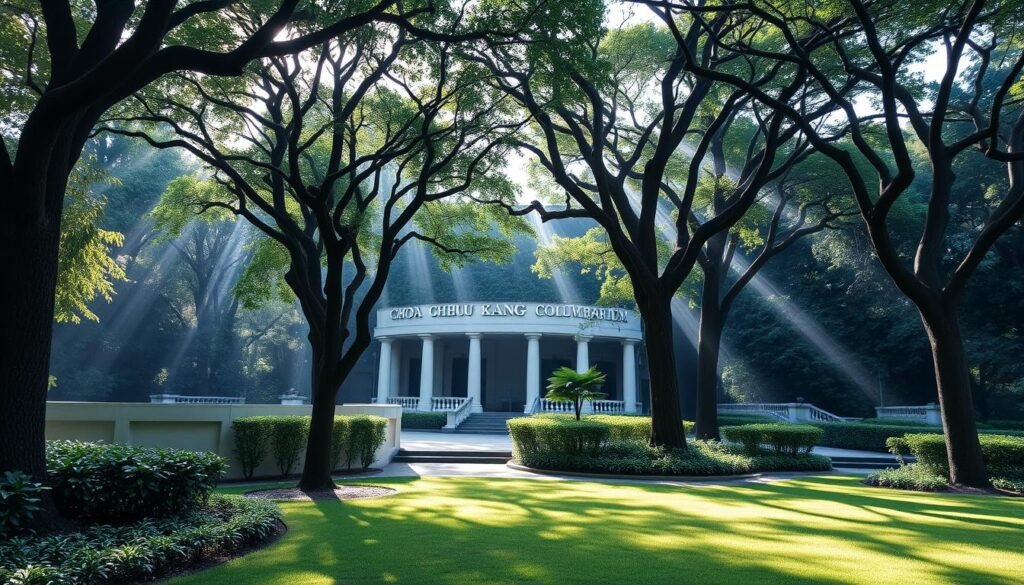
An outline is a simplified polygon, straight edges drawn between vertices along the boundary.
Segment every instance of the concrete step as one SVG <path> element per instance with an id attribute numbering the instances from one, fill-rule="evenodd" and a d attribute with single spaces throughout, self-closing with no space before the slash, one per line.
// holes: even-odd
<path id="1" fill-rule="evenodd" d="M 891 458 L 877 457 L 854 457 L 838 456 L 836 457 L 831 457 L 833 466 L 837 468 L 862 469 L 880 470 L 899 467 L 899 462 Z"/>
<path id="2" fill-rule="evenodd" d="M 511 451 L 437 451 L 433 450 L 413 451 L 401 449 L 397 455 L 393 458 L 392 462 L 421 463 L 451 463 L 474 464 L 503 464 L 511 459 Z"/>

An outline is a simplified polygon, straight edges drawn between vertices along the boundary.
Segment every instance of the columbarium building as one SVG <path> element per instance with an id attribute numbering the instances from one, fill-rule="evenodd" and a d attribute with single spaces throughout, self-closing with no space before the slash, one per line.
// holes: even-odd
<path id="1" fill-rule="evenodd" d="M 570 409 L 565 403 L 551 403 L 543 398 L 547 378 L 559 367 L 566 366 L 582 371 L 594 365 L 608 377 L 602 390 L 608 397 L 589 406 L 596 412 L 631 413 L 642 411 L 638 390 L 641 382 L 637 359 L 642 330 L 638 316 L 632 310 L 571 304 L 506 302 L 477 302 L 436 304 L 382 308 L 377 311 L 375 337 L 380 344 L 376 401 L 402 405 L 405 410 L 452 412 L 561 412 Z"/>

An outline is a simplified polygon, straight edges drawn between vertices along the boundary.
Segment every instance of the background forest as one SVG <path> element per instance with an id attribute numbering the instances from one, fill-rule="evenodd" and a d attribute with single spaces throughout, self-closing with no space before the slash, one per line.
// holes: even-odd
<path id="1" fill-rule="evenodd" d="M 275 285 L 248 225 L 221 216 L 199 215 L 179 231 L 162 212 L 161 196 L 174 190 L 177 178 L 192 175 L 196 166 L 175 151 L 159 151 L 124 137 L 110 135 L 92 142 L 78 175 L 81 197 L 69 198 L 67 213 L 95 214 L 95 221 L 82 221 L 89 242 L 101 242 L 114 262 L 105 277 L 113 287 L 97 291 L 108 302 L 59 297 L 51 372 L 50 400 L 148 401 L 149 395 L 161 392 L 245 397 L 248 402 L 273 402 L 290 388 L 309 396 L 309 354 L 304 323 L 292 298 Z M 770 262 L 738 297 L 724 333 L 721 398 L 729 401 L 774 402 L 802 399 L 844 416 L 867 416 L 874 405 L 922 404 L 935 401 L 931 356 L 916 313 L 874 261 L 859 221 L 801 239 Z M 582 237 L 593 225 L 585 219 L 533 224 L 537 237 L 515 236 L 517 252 L 509 264 L 479 263 L 444 271 L 425 245 L 413 243 L 400 254 L 379 306 L 459 301 L 617 302 L 600 291 L 605 274 L 567 254 L 554 270 L 534 270 L 538 246 L 562 255 L 566 239 Z M 999 242 L 970 286 L 962 307 L 977 409 L 980 419 L 1024 417 L 1024 367 L 1017 358 L 1024 348 L 1020 333 L 1024 328 L 1024 234 L 1018 225 Z M 675 309 L 681 396 L 685 411 L 691 411 L 700 281 L 688 282 Z M 366 401 L 372 395 L 376 347 L 366 353 L 339 393 L 339 401 Z M 986 166 L 996 164 L 976 157 L 962 182 L 983 191 L 990 188 Z M 929 186 L 919 179 L 914 187 L 924 201 Z M 67 227 L 70 248 L 76 231 Z"/>

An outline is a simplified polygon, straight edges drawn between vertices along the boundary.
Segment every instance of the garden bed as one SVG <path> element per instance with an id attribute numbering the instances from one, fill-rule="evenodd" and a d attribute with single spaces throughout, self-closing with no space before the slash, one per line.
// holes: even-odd
<path id="1" fill-rule="evenodd" d="M 204 564 L 220 561 L 261 544 L 284 530 L 279 509 L 272 502 L 235 496 L 213 495 L 206 504 L 187 514 L 156 519 L 149 518 L 121 525 L 95 525 L 76 532 L 37 537 L 29 535 L 12 538 L 0 545 L 0 582 L 11 582 L 28 585 L 55 583 L 75 585 L 140 583 L 162 576 L 180 573 Z"/>

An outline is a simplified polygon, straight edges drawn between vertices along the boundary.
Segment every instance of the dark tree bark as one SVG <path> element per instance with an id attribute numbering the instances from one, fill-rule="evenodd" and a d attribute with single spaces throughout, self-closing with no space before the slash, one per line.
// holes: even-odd
<path id="1" fill-rule="evenodd" d="M 647 358 L 650 383 L 651 411 L 680 413 L 680 406 L 673 339 L 674 329 L 671 311 L 671 294 L 658 298 L 653 298 L 640 309 L 644 317 L 645 350 Z M 650 445 L 654 446 L 675 447 L 685 446 L 685 437 L 681 416 L 669 417 L 652 417 Z"/>
<path id="2" fill-rule="evenodd" d="M 213 75 L 239 75 L 247 62 L 262 55 L 294 52 L 379 18 L 401 21 L 401 16 L 383 14 L 394 2 L 389 0 L 309 35 L 278 42 L 273 39 L 292 16 L 298 0 L 282 0 L 277 10 L 250 36 L 229 52 L 217 53 L 181 46 L 161 47 L 167 34 L 190 19 L 219 11 L 231 3 L 195 1 L 176 10 L 175 0 L 156 0 L 146 3 L 134 20 L 135 4 L 128 2 L 97 2 L 95 22 L 88 31 L 76 31 L 69 1 L 41 2 L 41 19 L 45 26 L 50 69 L 48 80 L 26 78 L 26 84 L 38 97 L 22 128 L 15 150 L 0 141 L 0 245 L 0 257 L 13 279 L 5 283 L 0 294 L 0 329 L 3 333 L 0 366 L 0 472 L 23 469 L 38 480 L 45 479 L 44 428 L 60 225 L 66 182 L 95 123 L 106 110 L 162 75 L 175 71 L 199 71 Z M 28 52 L 29 70 L 34 70 L 33 53 Z M 43 516 L 41 522 L 51 522 L 52 516 Z"/>
<path id="3" fill-rule="evenodd" d="M 737 22 L 757 22 L 777 32 L 786 42 L 785 49 L 760 50 L 712 35 L 707 40 L 735 57 L 763 59 L 810 79 L 816 88 L 833 99 L 843 116 L 844 127 L 822 128 L 808 120 L 801 107 L 772 95 L 738 76 L 689 61 L 686 67 L 699 77 L 727 83 L 793 121 L 812 145 L 839 165 L 848 180 L 877 257 L 896 286 L 918 309 L 931 343 L 952 483 L 978 487 L 989 486 L 975 428 L 967 361 L 957 318 L 960 295 L 993 244 L 1024 217 L 1024 112 L 1011 92 L 1024 70 L 1024 55 L 1006 42 L 1011 35 L 992 32 L 1015 24 L 1010 6 L 977 0 L 954 6 L 933 21 L 909 23 L 899 15 L 900 5 L 849 0 L 849 13 L 818 22 L 801 14 L 767 10 L 754 4 L 708 7 L 674 6 L 634 0 L 647 5 L 668 24 L 679 18 L 727 17 Z M 957 183 L 953 165 L 957 157 L 972 148 L 993 160 L 1006 163 L 1008 187 L 999 197 L 988 196 L 981 204 L 987 214 L 979 228 L 969 232 L 967 251 L 954 253 L 949 232 L 960 210 L 951 194 Z M 912 267 L 887 223 L 890 213 L 921 171 L 930 174 L 931 189 Z M 946 54 L 945 70 L 933 93 L 923 96 L 904 83 L 908 57 L 932 46 L 943 46 Z M 842 90 L 854 84 L 859 94 L 877 97 L 877 112 L 862 115 Z M 915 161 L 911 145 L 914 140 L 924 149 L 926 164 Z M 882 146 L 866 137 L 869 125 L 881 129 Z M 871 168 L 866 174 L 857 167 L 851 149 Z M 993 55 L 1005 55 L 998 73 L 992 71 Z M 993 92 L 984 81 L 991 72 L 999 85 Z M 960 76 L 969 59 L 978 66 Z M 842 64 L 842 76 L 832 67 L 837 57 Z"/>

